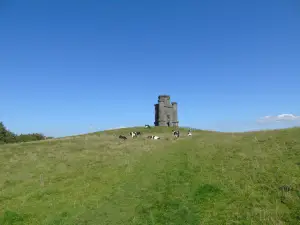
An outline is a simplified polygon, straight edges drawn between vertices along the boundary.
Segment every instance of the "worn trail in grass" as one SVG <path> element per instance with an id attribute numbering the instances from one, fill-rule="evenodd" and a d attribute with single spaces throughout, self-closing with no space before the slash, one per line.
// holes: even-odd
<path id="1" fill-rule="evenodd" d="M 154 224 L 283 224 L 296 224 L 300 222 L 300 196 L 299 192 L 300 178 L 300 139 L 300 129 L 295 129 L 237 134 L 229 134 L 197 131 L 192 138 L 186 137 L 176 141 L 170 139 L 157 141 L 140 139 L 121 142 L 113 135 L 114 131 L 36 143 L 17 144 L 0 147 L 1 164 L 0 169 L 0 215 L 3 214 L 2 221 L 6 220 L 8 224 Z M 153 132 L 165 138 L 171 138 L 169 129 L 157 128 Z M 293 191 L 283 192 L 277 189 L 283 185 L 293 186 Z M 128 133 L 129 129 L 120 129 L 117 133 Z"/>

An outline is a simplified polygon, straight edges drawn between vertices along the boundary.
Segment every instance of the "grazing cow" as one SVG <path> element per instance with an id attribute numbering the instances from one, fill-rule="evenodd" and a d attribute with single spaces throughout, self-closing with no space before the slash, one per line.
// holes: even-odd
<path id="1" fill-rule="evenodd" d="M 133 138 L 137 136 L 135 132 L 130 132 L 129 135 Z"/>
<path id="2" fill-rule="evenodd" d="M 138 132 L 131 132 L 129 133 L 132 137 L 133 138 L 138 136 L 141 135 L 141 132 L 137 131 Z"/>
<path id="3" fill-rule="evenodd" d="M 181 131 L 177 130 L 178 131 L 172 130 L 173 135 L 177 138 L 179 138 L 180 134 L 180 132 Z"/>
<path id="4" fill-rule="evenodd" d="M 128 138 L 126 136 L 120 135 L 119 138 L 125 140 Z"/>
<path id="5" fill-rule="evenodd" d="M 188 135 L 188 136 L 192 136 L 192 133 L 190 129 L 189 128 Z"/>
<path id="6" fill-rule="evenodd" d="M 150 125 L 145 125 L 145 128 L 151 128 Z"/>
<path id="7" fill-rule="evenodd" d="M 148 140 L 149 139 L 157 140 L 160 139 L 160 137 L 156 136 L 151 135 L 153 136 L 148 136 Z"/>

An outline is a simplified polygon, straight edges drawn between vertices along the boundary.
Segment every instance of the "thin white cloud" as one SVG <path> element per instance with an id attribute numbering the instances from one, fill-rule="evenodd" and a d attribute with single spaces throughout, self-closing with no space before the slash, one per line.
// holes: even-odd
<path id="1" fill-rule="evenodd" d="M 285 122 L 296 121 L 300 121 L 300 116 L 295 115 L 291 114 L 278 114 L 280 115 L 272 116 L 271 115 L 263 117 L 258 120 L 259 123 L 263 123 L 280 122 Z"/>
<path id="2" fill-rule="evenodd" d="M 106 129 L 109 130 L 113 130 L 118 129 L 125 128 L 127 127 L 121 126 L 119 127 Z"/>

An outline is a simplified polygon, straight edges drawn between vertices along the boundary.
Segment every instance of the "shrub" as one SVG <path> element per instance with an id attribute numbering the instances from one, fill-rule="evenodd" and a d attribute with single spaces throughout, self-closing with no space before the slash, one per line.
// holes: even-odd
<path id="1" fill-rule="evenodd" d="M 4 126 L 3 122 L 0 122 L 0 144 L 14 143 L 21 142 L 35 141 L 49 139 L 53 138 L 51 137 L 47 137 L 44 135 L 40 133 L 23 134 L 17 135 L 10 131 Z"/>

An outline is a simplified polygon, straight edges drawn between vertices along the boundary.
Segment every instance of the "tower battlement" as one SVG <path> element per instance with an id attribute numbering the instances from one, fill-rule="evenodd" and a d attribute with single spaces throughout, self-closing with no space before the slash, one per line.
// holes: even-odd
<path id="1" fill-rule="evenodd" d="M 160 95 L 159 94 L 158 99 L 170 99 L 170 95 Z"/>
<path id="2" fill-rule="evenodd" d="M 154 125 L 157 126 L 162 126 L 177 127 L 179 122 L 178 121 L 177 102 L 170 102 L 170 95 L 159 95 L 158 98 L 158 103 L 154 105 L 155 107 L 155 120 Z"/>

